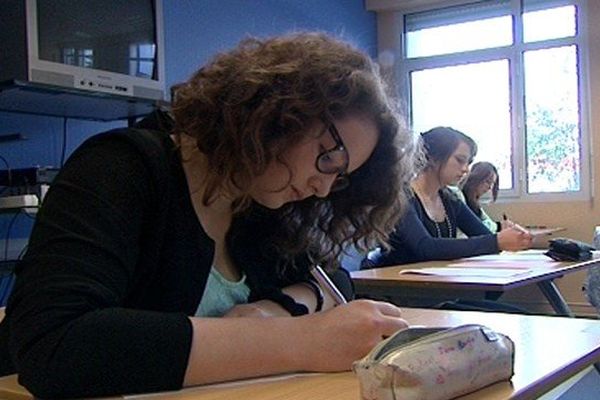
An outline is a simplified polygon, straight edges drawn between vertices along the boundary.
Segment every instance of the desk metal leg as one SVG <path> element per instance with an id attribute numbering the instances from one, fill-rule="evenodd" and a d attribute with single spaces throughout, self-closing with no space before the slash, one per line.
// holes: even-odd
<path id="1" fill-rule="evenodd" d="M 559 315 L 571 317 L 575 317 L 574 313 L 571 310 L 556 286 L 553 280 L 548 280 L 536 283 L 549 302 L 552 307 L 556 312 Z"/>

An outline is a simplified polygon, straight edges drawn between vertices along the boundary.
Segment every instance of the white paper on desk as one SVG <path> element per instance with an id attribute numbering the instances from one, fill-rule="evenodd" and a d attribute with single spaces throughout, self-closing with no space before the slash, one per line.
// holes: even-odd
<path id="1" fill-rule="evenodd" d="M 442 267 L 438 268 L 432 267 L 434 268 L 408 269 L 400 271 L 400 274 L 406 274 L 427 275 L 451 277 L 490 277 L 495 278 L 512 277 L 527 273 L 530 271 L 519 268 L 504 268 L 500 269 L 494 268 L 462 268 Z"/>
<path id="2" fill-rule="evenodd" d="M 531 249 L 527 250 L 515 252 L 504 251 L 499 254 L 492 254 L 477 256 L 461 259 L 461 261 L 469 262 L 484 261 L 541 261 L 552 260 L 543 253 L 547 250 L 535 249 Z"/>
<path id="3" fill-rule="evenodd" d="M 539 260 L 535 261 L 521 260 L 486 260 L 485 262 L 465 260 L 465 261 L 448 264 L 448 267 L 461 268 L 476 269 L 478 268 L 491 269 L 524 270 L 528 270 L 533 268 L 542 266 Z M 544 261 L 544 266 L 549 266 L 549 264 L 559 264 L 559 262 L 551 261 Z"/>

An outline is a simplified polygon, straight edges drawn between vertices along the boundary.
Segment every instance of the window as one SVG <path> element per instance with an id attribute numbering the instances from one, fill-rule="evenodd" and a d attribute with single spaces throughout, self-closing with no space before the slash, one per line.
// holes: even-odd
<path id="1" fill-rule="evenodd" d="M 154 66 L 156 46 L 153 44 L 147 43 L 145 44 L 138 44 L 130 45 L 129 74 L 133 76 L 147 78 L 153 78 L 154 74 Z"/>
<path id="2" fill-rule="evenodd" d="M 62 62 L 65 64 L 83 67 L 90 68 L 94 68 L 94 53 L 93 49 L 66 48 L 62 48 Z"/>
<path id="3" fill-rule="evenodd" d="M 503 196 L 518 196 L 524 199 L 582 197 L 589 193 L 588 162 L 588 135 L 581 105 L 586 95 L 582 82 L 585 75 L 582 53 L 584 49 L 579 27 L 580 15 L 584 2 L 579 0 L 488 0 L 456 6 L 433 9 L 404 15 L 403 53 L 400 72 L 404 78 L 410 118 L 414 130 L 421 132 L 439 125 L 450 126 L 465 132 L 476 140 L 480 150 L 476 159 L 490 161 L 498 167 Z"/>

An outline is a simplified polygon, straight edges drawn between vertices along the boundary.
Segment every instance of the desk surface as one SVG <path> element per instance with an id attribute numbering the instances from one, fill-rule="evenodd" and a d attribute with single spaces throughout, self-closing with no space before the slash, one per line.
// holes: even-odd
<path id="1" fill-rule="evenodd" d="M 542 281 L 551 279 L 595 265 L 600 265 L 600 258 L 579 262 L 557 262 L 544 255 L 542 250 L 530 250 L 524 252 L 508 253 L 504 252 L 500 254 L 467 258 L 448 261 L 432 261 L 371 269 L 351 272 L 351 276 L 360 292 L 364 292 L 363 288 L 376 286 L 380 287 L 389 286 L 409 286 L 465 290 L 504 291 Z M 480 276 L 446 275 L 442 276 L 401 273 L 401 271 L 428 268 L 439 268 L 442 267 L 471 268 L 491 269 L 495 270 L 504 269 L 514 271 L 514 276 Z"/>
<path id="2" fill-rule="evenodd" d="M 600 361 L 600 321 L 596 320 L 541 316 L 454 311 L 415 309 L 403 309 L 404 316 L 411 324 L 433 326 L 453 326 L 469 323 L 481 323 L 501 332 L 508 334 L 515 343 L 515 374 L 511 381 L 496 384 L 461 398 L 467 400 L 534 399 L 593 363 Z M 180 391 L 143 396 L 133 396 L 137 399 L 196 400 L 227 400 L 232 399 L 259 400 L 354 400 L 359 398 L 358 382 L 352 372 L 332 374 L 312 374 L 287 377 L 281 377 L 191 388 Z M 24 389 L 17 386 L 15 376 L 0 378 L 0 397 L 11 399 L 31 399 Z"/>

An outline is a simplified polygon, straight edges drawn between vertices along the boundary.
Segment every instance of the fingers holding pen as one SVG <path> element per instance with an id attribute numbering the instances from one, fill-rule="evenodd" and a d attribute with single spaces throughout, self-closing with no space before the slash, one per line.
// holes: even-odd
<path id="1" fill-rule="evenodd" d="M 337 371 L 350 369 L 352 362 L 363 357 L 378 343 L 385 337 L 392 335 L 398 330 L 406 328 L 409 324 L 402 317 L 401 309 L 392 304 L 369 300 L 356 300 L 321 313 L 314 314 L 306 317 L 307 327 L 313 335 L 300 335 L 300 341 L 311 340 L 305 344 L 312 355 L 308 359 L 312 365 L 305 367 L 309 370 L 328 371 Z"/>
<path id="2" fill-rule="evenodd" d="M 520 232 L 520 238 L 522 243 L 521 245 L 523 249 L 525 249 L 530 248 L 533 244 L 533 235 L 530 235 L 532 234 L 525 230 Z"/>
<path id="3" fill-rule="evenodd" d="M 363 299 L 364 300 L 356 300 L 344 305 L 341 305 L 330 311 L 335 319 L 339 318 L 343 318 L 349 323 L 359 325 L 358 329 L 362 329 L 368 331 L 364 333 L 381 336 L 388 335 L 390 330 L 395 331 L 406 327 L 407 323 L 402 317 L 402 312 L 400 308 L 390 303 Z M 380 334 L 376 331 L 385 331 Z M 348 321 L 349 317 L 352 320 Z"/>
<path id="4" fill-rule="evenodd" d="M 500 250 L 512 251 L 516 251 L 526 249 L 531 247 L 533 239 L 533 236 L 525 229 L 517 225 L 513 226 L 513 227 L 500 231 L 497 235 L 498 246 Z"/>
<path id="5" fill-rule="evenodd" d="M 401 317 L 402 313 L 401 308 L 391 303 L 379 301 L 365 300 L 357 300 L 356 303 L 361 303 L 365 302 L 369 304 L 373 307 L 380 313 L 383 315 L 393 317 Z"/>
<path id="6" fill-rule="evenodd" d="M 373 333 L 375 336 L 386 337 L 391 335 L 401 329 L 408 327 L 407 321 L 402 318 L 402 312 L 400 308 L 390 303 L 384 302 L 379 302 L 368 300 L 358 300 L 357 303 L 362 306 L 360 303 L 365 301 L 368 314 L 372 312 L 373 318 L 372 323 L 374 324 L 373 329 Z"/>

